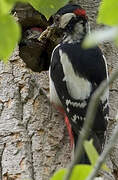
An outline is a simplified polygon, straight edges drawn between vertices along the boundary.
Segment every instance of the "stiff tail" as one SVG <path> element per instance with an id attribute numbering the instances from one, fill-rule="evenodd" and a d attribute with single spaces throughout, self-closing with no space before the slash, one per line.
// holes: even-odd
<path id="1" fill-rule="evenodd" d="M 104 132 L 103 131 L 99 132 L 97 132 L 91 131 L 91 134 L 89 135 L 88 140 L 93 139 L 93 144 L 96 149 L 99 155 L 101 153 L 103 149 L 104 139 Z M 83 147 L 83 150 L 80 161 L 76 164 L 90 164 L 90 162 L 86 152 L 85 151 Z M 78 137 L 75 133 L 74 135 L 74 139 L 75 149 L 77 144 L 77 143 L 79 136 Z"/>

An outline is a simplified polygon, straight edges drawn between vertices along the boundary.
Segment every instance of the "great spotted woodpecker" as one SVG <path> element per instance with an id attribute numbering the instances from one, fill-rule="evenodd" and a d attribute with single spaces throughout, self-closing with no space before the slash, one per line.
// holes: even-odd
<path id="1" fill-rule="evenodd" d="M 68 128 L 71 139 L 72 144 L 74 140 L 75 147 L 85 119 L 89 101 L 91 100 L 91 96 L 95 90 L 96 90 L 103 80 L 108 79 L 108 75 L 107 66 L 105 59 L 99 47 L 96 47 L 88 49 L 82 49 L 82 43 L 85 36 L 89 31 L 88 17 L 85 10 L 78 5 L 73 4 L 69 4 L 60 9 L 55 15 L 53 20 L 55 25 L 61 30 L 62 30 L 63 36 L 61 43 L 56 46 L 52 53 L 50 69 L 49 68 L 50 84 L 50 100 L 58 110 L 59 110 L 64 114 L 66 123 Z M 108 98 L 109 94 L 109 90 L 107 89 L 104 95 L 100 99 L 100 101 L 94 121 L 92 129 L 90 130 L 90 134 L 89 139 L 93 137 L 95 147 L 99 153 L 102 151 L 102 146 L 104 142 L 104 134 L 106 130 L 109 113 Z M 83 153 L 80 163 L 88 163 L 88 159 L 85 153 Z"/>

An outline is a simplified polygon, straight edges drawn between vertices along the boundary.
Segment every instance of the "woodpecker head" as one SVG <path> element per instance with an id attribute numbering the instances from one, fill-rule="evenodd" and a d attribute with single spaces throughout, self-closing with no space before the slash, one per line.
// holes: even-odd
<path id="1" fill-rule="evenodd" d="M 56 14 L 52 17 L 53 24 L 57 27 L 63 31 L 64 35 L 64 41 L 81 41 L 89 30 L 88 19 L 87 14 L 86 16 L 86 11 L 78 5 L 72 4 L 68 4 L 70 5 L 67 5 L 58 10 Z"/>

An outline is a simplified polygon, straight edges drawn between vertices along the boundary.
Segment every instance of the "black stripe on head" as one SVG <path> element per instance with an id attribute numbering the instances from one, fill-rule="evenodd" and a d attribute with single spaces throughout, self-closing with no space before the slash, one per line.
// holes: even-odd
<path id="1" fill-rule="evenodd" d="M 77 9 L 82 9 L 81 6 L 74 4 L 69 4 L 65 6 L 58 10 L 56 14 L 62 15 L 68 13 L 73 13 L 73 11 L 75 11 Z"/>
<path id="2" fill-rule="evenodd" d="M 67 5 L 66 5 L 58 10 L 55 14 L 50 17 L 48 22 L 49 24 L 50 25 L 54 23 L 53 20 L 54 22 L 54 18 L 56 15 L 60 15 L 60 16 L 65 14 L 68 13 L 74 13 L 74 11 L 78 10 L 76 9 L 81 9 L 83 8 L 79 5 L 73 4 L 69 4 Z"/>

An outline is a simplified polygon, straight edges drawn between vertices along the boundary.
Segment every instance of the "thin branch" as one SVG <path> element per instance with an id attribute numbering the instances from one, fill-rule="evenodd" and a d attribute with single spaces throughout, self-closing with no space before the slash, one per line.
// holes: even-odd
<path id="1" fill-rule="evenodd" d="M 105 160 L 108 154 L 112 149 L 118 137 L 118 124 L 115 128 L 115 130 L 114 130 L 110 140 L 109 141 L 109 142 L 105 147 L 102 153 L 99 157 L 92 172 L 88 178 L 86 179 L 88 180 L 92 180 L 96 175 L 102 164 Z"/>
<path id="2" fill-rule="evenodd" d="M 89 129 L 91 129 L 93 122 L 96 112 L 98 104 L 100 100 L 100 98 L 108 87 L 110 83 L 111 84 L 118 76 L 118 70 L 115 70 L 112 74 L 109 79 L 109 81 L 105 80 L 103 81 L 99 87 L 94 93 L 91 98 L 91 100 L 89 104 L 87 112 L 86 119 L 83 126 L 82 130 L 79 137 L 76 150 L 75 154 L 75 158 L 74 159 L 71 163 L 69 169 L 68 167 L 68 171 L 64 179 L 65 180 L 69 180 L 71 176 L 74 166 L 80 161 L 80 159 L 83 149 L 83 143 L 86 138 L 87 140 L 87 138 L 89 134 Z"/>

